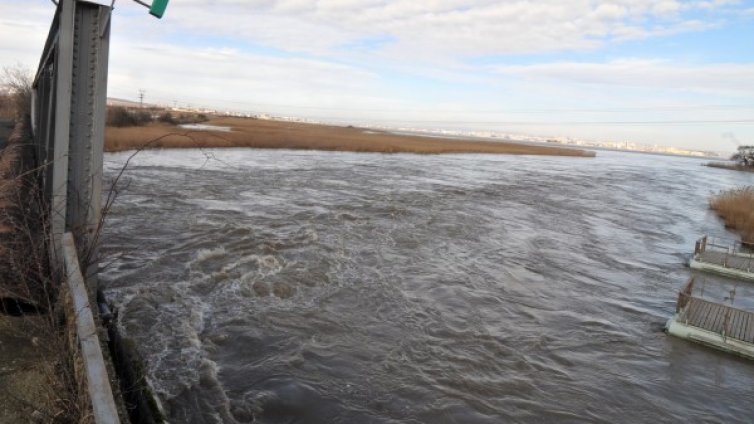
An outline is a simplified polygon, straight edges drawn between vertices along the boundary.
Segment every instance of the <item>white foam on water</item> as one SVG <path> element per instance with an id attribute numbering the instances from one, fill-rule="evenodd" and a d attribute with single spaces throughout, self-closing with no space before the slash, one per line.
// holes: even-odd
<path id="1" fill-rule="evenodd" d="M 195 261 L 200 262 L 219 257 L 222 257 L 226 255 L 226 249 L 222 246 L 210 249 L 202 249 L 198 250 L 196 256 Z"/>

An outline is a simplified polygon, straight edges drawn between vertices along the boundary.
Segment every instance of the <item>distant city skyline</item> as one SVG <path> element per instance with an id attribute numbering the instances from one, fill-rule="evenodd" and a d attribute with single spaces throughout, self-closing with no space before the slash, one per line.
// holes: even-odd
<path id="1" fill-rule="evenodd" d="M 190 104 L 249 113 L 267 113 L 335 122 L 370 122 L 376 125 L 482 131 L 486 130 L 545 137 L 568 137 L 598 141 L 620 141 L 713 151 L 734 151 L 738 144 L 754 144 L 754 2 L 730 0 L 688 1 L 460 1 L 275 1 L 208 1 L 188 0 L 172 1 L 163 20 L 153 19 L 141 5 L 121 0 L 114 7 L 108 96 L 135 100 L 143 89 L 146 103 Z M 36 68 L 55 7 L 50 1 L 5 0 L 0 6 L 0 66 L 20 64 Z"/>

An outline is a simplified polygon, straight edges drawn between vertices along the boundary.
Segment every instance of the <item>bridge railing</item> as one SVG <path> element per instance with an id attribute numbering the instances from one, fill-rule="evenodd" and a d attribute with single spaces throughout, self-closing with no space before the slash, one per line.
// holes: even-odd
<path id="1" fill-rule="evenodd" d="M 41 201 L 48 223 L 51 266 L 60 277 L 67 321 L 74 349 L 74 363 L 81 364 L 82 376 L 76 375 L 78 382 L 91 404 L 93 422 L 100 424 L 118 424 L 120 420 L 98 335 L 97 309 L 91 307 L 97 283 L 97 240 L 101 226 L 102 180 L 111 7 L 80 0 L 59 0 L 33 83 L 31 121 Z"/>
<path id="2" fill-rule="evenodd" d="M 96 324 L 85 281 L 80 269 L 75 243 L 71 233 L 65 233 L 62 238 L 64 261 L 66 291 L 69 299 L 66 303 L 66 315 L 71 327 L 75 329 L 77 344 L 73 346 L 76 360 L 81 360 L 83 371 L 79 384 L 86 390 L 91 404 L 93 417 L 96 424 L 118 424 L 120 421 L 103 354 Z"/>
<path id="3" fill-rule="evenodd" d="M 63 258 L 62 237 L 65 232 L 71 232 L 75 239 L 79 257 L 88 265 L 84 272 L 90 285 L 96 284 L 96 239 L 101 219 L 102 171 L 107 90 L 107 76 L 111 7 L 79 0 L 60 0 L 50 30 L 33 83 L 31 119 L 43 199 L 48 208 L 54 261 L 58 266 Z"/>

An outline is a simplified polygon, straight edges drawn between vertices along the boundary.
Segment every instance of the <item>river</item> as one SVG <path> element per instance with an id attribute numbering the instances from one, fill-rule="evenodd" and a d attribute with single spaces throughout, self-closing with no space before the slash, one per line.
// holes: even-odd
<path id="1" fill-rule="evenodd" d="M 121 181 L 118 199 L 110 211 L 104 236 L 102 285 L 118 311 L 121 330 L 137 341 L 148 364 L 149 376 L 173 423 L 652 423 L 667 422 L 750 423 L 754 414 L 754 363 L 665 335 L 662 327 L 674 311 L 677 292 L 691 273 L 684 264 L 700 234 L 729 235 L 706 205 L 711 193 L 754 182 L 754 175 L 704 167 L 697 159 L 600 151 L 596 158 L 476 155 L 392 155 L 275 150 L 149 150 L 136 155 Z M 105 176 L 112 179 L 128 156 L 128 152 L 106 155 Z"/>

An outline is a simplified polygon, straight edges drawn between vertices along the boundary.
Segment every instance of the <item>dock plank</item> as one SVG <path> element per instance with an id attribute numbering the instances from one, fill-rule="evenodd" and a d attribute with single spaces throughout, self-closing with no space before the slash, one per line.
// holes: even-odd
<path id="1" fill-rule="evenodd" d="M 699 301 L 699 315 L 696 321 L 695 325 L 702 328 L 706 328 L 710 313 L 710 304 L 706 302 Z"/>
<path id="2" fill-rule="evenodd" d="M 751 325 L 751 318 L 752 320 L 751 314 L 745 314 L 744 317 L 743 324 L 741 327 L 741 340 L 746 341 L 747 341 L 746 335 L 749 334 L 749 328 Z"/>
<path id="3" fill-rule="evenodd" d="M 707 324 L 710 319 L 710 314 L 711 308 L 709 304 L 705 302 L 700 302 L 700 313 L 696 324 L 698 327 L 705 328 L 708 326 Z"/>
<path id="4" fill-rule="evenodd" d="M 741 340 L 745 340 L 745 333 L 747 326 L 747 322 L 748 318 L 747 314 L 741 313 L 739 313 L 739 318 L 736 336 L 737 339 Z"/>
<path id="5" fill-rule="evenodd" d="M 696 312 L 694 315 L 694 325 L 698 326 L 702 324 L 706 316 L 706 311 L 707 303 L 699 301 L 693 298 Z"/>
<path id="6" fill-rule="evenodd" d="M 718 330 L 721 334 L 725 333 L 726 335 L 730 334 L 732 315 L 731 311 L 724 308 L 720 307 L 721 312 L 721 316 L 718 325 Z"/>
<path id="7" fill-rule="evenodd" d="M 738 331 L 737 335 L 737 339 L 744 341 L 746 340 L 746 333 L 748 326 L 749 314 L 742 312 L 739 313 L 740 317 Z"/>
<path id="8" fill-rule="evenodd" d="M 750 343 L 754 343 L 754 312 L 743 310 L 724 304 L 714 302 L 699 298 L 691 297 L 688 302 L 681 321 L 689 325 L 720 334 L 725 332 L 726 336 L 732 338 Z"/>
<path id="9" fill-rule="evenodd" d="M 684 320 L 690 324 L 695 323 L 699 313 L 700 307 L 699 303 L 696 299 L 692 298 L 688 302 L 685 313 Z"/>
<path id="10" fill-rule="evenodd" d="M 689 302 L 688 307 L 688 324 L 696 326 L 698 323 L 701 312 L 703 305 L 699 303 L 699 302 L 692 298 Z"/>
<path id="11" fill-rule="evenodd" d="M 728 318 L 727 319 L 727 324 L 724 320 L 723 327 L 721 328 L 721 332 L 725 332 L 726 337 L 732 337 L 733 333 L 735 332 L 735 328 L 734 324 L 736 317 L 735 311 L 728 310 L 724 310 L 724 312 Z"/>
<path id="12" fill-rule="evenodd" d="M 742 336 L 741 333 L 741 329 L 745 327 L 743 321 L 745 317 L 740 311 L 735 311 L 734 316 L 733 324 L 731 333 L 731 337 L 741 340 Z"/>
<path id="13" fill-rule="evenodd" d="M 745 340 L 745 335 L 747 327 L 748 316 L 749 315 L 743 312 L 739 312 L 739 316 L 740 316 L 738 324 L 737 339 L 741 340 Z"/>
<path id="14" fill-rule="evenodd" d="M 719 314 L 719 308 L 715 308 L 713 304 L 707 304 L 708 306 L 706 318 L 703 324 L 703 328 L 708 329 L 714 331 L 715 327 Z"/>
<path id="15" fill-rule="evenodd" d="M 740 331 L 742 326 L 742 322 L 743 316 L 739 311 L 734 310 L 732 314 L 730 337 L 735 338 L 740 340 L 741 336 L 740 335 Z"/>
<path id="16" fill-rule="evenodd" d="M 729 314 L 728 328 L 727 326 L 726 330 L 726 336 L 735 338 L 735 333 L 736 335 L 737 329 L 736 325 L 738 318 L 738 313 L 734 310 L 730 310 L 726 312 Z"/>
<path id="17" fill-rule="evenodd" d="M 724 309 L 717 305 L 713 305 L 714 317 L 711 329 L 716 332 L 721 333 L 723 327 L 723 323 L 725 316 Z"/>

